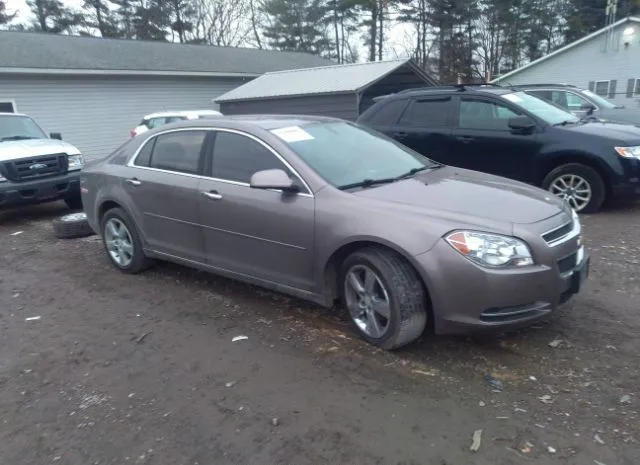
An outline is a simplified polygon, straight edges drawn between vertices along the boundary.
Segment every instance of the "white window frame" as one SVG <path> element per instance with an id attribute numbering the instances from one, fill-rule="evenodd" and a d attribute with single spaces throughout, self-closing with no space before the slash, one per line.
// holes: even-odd
<path id="1" fill-rule="evenodd" d="M 608 98 L 609 92 L 610 92 L 611 80 L 601 80 L 599 81 L 595 81 L 594 85 L 594 89 L 593 92 L 597 95 L 604 98 Z M 603 96 L 597 92 L 599 82 L 600 83 L 607 83 L 607 88 L 606 92 Z"/>
<path id="2" fill-rule="evenodd" d="M 632 90 L 632 96 L 635 97 L 640 97 L 640 78 L 636 78 L 634 81 L 634 86 Z"/>
<path id="3" fill-rule="evenodd" d="M 12 104 L 13 110 L 14 113 L 18 113 L 18 108 L 16 103 L 14 99 L 0 97 L 0 103 L 8 103 Z"/>

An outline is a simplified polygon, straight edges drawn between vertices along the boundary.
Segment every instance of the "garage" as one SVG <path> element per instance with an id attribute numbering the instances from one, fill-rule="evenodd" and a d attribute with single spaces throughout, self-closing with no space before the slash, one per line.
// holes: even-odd
<path id="1" fill-rule="evenodd" d="M 336 117 L 348 120 L 354 120 L 373 103 L 375 97 L 411 88 L 437 85 L 437 81 L 426 73 L 410 59 L 395 60 L 308 68 L 269 72 L 214 99 L 224 114 L 304 114 Z"/>
<path id="2" fill-rule="evenodd" d="M 332 61 L 308 54 L 247 49 L 85 37 L 11 31 L 0 31 L 0 112 L 18 112 L 30 115 L 48 132 L 60 132 L 65 140 L 76 146 L 90 159 L 108 154 L 129 137 L 129 132 L 148 113 L 170 110 L 216 109 L 211 99 L 270 71 L 331 65 Z"/>

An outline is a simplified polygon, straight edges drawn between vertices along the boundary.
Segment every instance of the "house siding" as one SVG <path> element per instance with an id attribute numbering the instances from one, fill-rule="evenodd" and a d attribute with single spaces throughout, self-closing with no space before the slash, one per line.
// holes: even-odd
<path id="1" fill-rule="evenodd" d="M 222 102 L 219 107 L 224 114 L 299 114 L 335 117 L 353 121 L 358 118 L 357 99 L 355 92 L 349 94 L 336 94 L 316 96 L 290 97 L 267 99 L 261 99 L 233 102 Z"/>
<path id="2" fill-rule="evenodd" d="M 528 68 L 507 77 L 498 83 L 512 85 L 543 83 L 550 84 L 555 83 L 570 84 L 589 89 L 590 82 L 603 81 L 616 81 L 615 95 L 608 98 L 616 103 L 630 107 L 640 106 L 640 96 L 628 96 L 627 87 L 630 79 L 640 79 L 640 24 L 627 22 L 618 26 L 613 33 L 608 46 L 605 51 L 606 33 L 598 36 Z M 632 28 L 634 32 L 632 36 L 623 37 L 623 31 L 628 28 Z M 629 46 L 623 45 L 628 41 Z"/>
<path id="3" fill-rule="evenodd" d="M 0 100 L 14 100 L 18 112 L 27 114 L 32 117 L 48 132 L 61 132 L 64 140 L 74 145 L 89 159 L 102 157 L 110 153 L 130 137 L 130 130 L 137 126 L 145 114 L 165 110 L 218 109 L 212 99 L 246 82 L 241 79 L 202 78 L 120 77 L 70 77 L 0 76 Z"/>

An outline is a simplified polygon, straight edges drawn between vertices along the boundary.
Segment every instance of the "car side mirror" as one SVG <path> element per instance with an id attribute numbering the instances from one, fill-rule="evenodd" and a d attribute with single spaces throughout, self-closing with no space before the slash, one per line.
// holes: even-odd
<path id="1" fill-rule="evenodd" d="M 62 140 L 62 136 L 61 133 L 55 132 L 50 133 L 50 139 Z"/>
<path id="2" fill-rule="evenodd" d="M 250 183 L 250 188 L 261 189 L 272 189 L 281 190 L 287 192 L 298 192 L 299 188 L 287 174 L 283 169 L 270 169 L 256 172 L 251 176 Z"/>
<path id="3" fill-rule="evenodd" d="M 526 133 L 532 131 L 536 127 L 536 123 L 530 118 L 526 116 L 522 115 L 522 116 L 511 117 L 508 121 L 508 125 L 510 129 L 514 132 L 522 133 Z"/>
<path id="4" fill-rule="evenodd" d="M 595 106 L 589 103 L 585 102 L 585 103 L 581 105 L 580 110 L 583 111 L 587 112 L 587 115 L 591 115 L 595 109 Z"/>

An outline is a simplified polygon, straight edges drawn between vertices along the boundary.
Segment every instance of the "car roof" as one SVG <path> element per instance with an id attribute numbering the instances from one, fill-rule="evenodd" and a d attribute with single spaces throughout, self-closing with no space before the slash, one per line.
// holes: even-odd
<path id="1" fill-rule="evenodd" d="M 175 111 L 167 111 L 157 112 L 145 115 L 143 119 L 148 119 L 161 117 L 180 116 L 184 116 L 215 115 L 221 115 L 220 111 L 212 110 L 177 110 Z"/>
<path id="2" fill-rule="evenodd" d="M 302 126 L 314 123 L 343 122 L 345 121 L 338 118 L 319 116 L 302 115 L 258 114 L 250 114 L 246 115 L 222 115 L 218 118 L 212 119 L 185 120 L 164 125 L 149 132 L 148 135 L 172 128 L 207 127 L 218 127 L 232 129 L 258 129 L 270 130 L 292 126 Z"/>
<path id="3" fill-rule="evenodd" d="M 25 117 L 29 117 L 28 115 L 20 113 L 10 112 L 0 112 L 0 116 L 16 116 Z"/>
<path id="4" fill-rule="evenodd" d="M 527 88 L 551 88 L 555 87 L 560 88 L 571 88 L 578 89 L 580 88 L 576 86 L 571 84 L 557 84 L 559 83 L 551 84 L 546 84 L 536 83 L 534 84 L 520 84 L 514 85 L 514 87 Z"/>
<path id="5" fill-rule="evenodd" d="M 437 86 L 416 88 L 406 89 L 397 93 L 388 95 L 388 97 L 414 96 L 419 95 L 427 95 L 448 94 L 452 92 L 461 93 L 487 93 L 497 95 L 507 94 L 518 90 L 516 87 L 511 87 L 488 84 L 468 84 L 464 85 Z"/>

